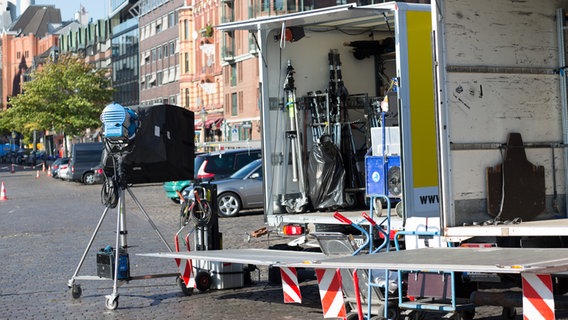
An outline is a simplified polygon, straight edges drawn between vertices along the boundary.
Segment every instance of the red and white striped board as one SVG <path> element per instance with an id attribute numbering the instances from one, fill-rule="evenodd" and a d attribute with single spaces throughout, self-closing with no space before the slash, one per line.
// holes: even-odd
<path id="1" fill-rule="evenodd" d="M 534 320 L 538 319 L 543 320 L 555 320 L 555 311 L 552 280 L 550 275 L 544 274 L 533 274 L 523 273 L 522 278 L 523 304 L 523 320 Z"/>
<path id="2" fill-rule="evenodd" d="M 175 261 L 180 271 L 181 277 L 185 284 L 186 288 L 195 288 L 196 284 L 193 275 L 193 271 L 191 259 L 188 259 L 183 262 L 178 258 L 174 258 Z M 176 235 L 175 240 L 175 246 L 176 252 L 180 252 L 179 243 L 178 237 Z M 187 251 L 189 251 L 189 242 L 187 237 L 186 239 L 187 247 Z"/>
<path id="3" fill-rule="evenodd" d="M 281 275 L 283 292 L 284 296 L 284 303 L 302 303 L 302 298 L 298 282 L 296 268 L 280 267 L 280 271 Z"/>
<path id="4" fill-rule="evenodd" d="M 346 318 L 346 312 L 344 303 L 339 269 L 315 269 L 316 272 L 318 283 L 324 318 Z"/>

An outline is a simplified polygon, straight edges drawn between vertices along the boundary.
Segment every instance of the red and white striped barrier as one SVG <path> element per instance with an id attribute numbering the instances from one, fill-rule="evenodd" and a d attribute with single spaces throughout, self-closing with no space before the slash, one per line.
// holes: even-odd
<path id="1" fill-rule="evenodd" d="M 280 271 L 281 275 L 283 292 L 284 298 L 284 303 L 302 303 L 302 298 L 298 282 L 297 276 L 297 272 L 295 268 L 280 267 Z"/>
<path id="2" fill-rule="evenodd" d="M 343 297 L 341 282 L 341 277 L 339 269 L 315 269 L 316 272 L 318 283 L 324 318 L 346 318 L 346 312 Z"/>
<path id="3" fill-rule="evenodd" d="M 537 319 L 544 320 L 555 320 L 553 288 L 551 276 L 544 274 L 522 274 L 523 307 L 523 320 L 530 320 Z"/>
<path id="4" fill-rule="evenodd" d="M 185 260 L 185 263 L 180 260 L 182 259 L 176 258 L 175 261 L 180 271 L 181 277 L 185 284 L 186 288 L 195 288 L 196 285 L 195 280 L 193 275 L 193 271 L 191 259 Z M 180 252 L 178 236 L 175 236 L 175 246 L 176 252 Z M 189 245 L 188 238 L 186 238 L 187 249 L 189 252 Z"/>

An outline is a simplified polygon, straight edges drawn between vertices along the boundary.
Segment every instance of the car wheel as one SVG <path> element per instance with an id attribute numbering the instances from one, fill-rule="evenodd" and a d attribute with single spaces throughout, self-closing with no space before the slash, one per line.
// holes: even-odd
<path id="1" fill-rule="evenodd" d="M 218 202 L 219 216 L 224 217 L 233 217 L 238 215 L 241 209 L 241 202 L 237 194 L 231 192 L 227 192 L 218 196 Z"/>
<path id="2" fill-rule="evenodd" d="M 87 185 L 93 185 L 95 183 L 95 179 L 94 172 L 88 172 L 83 175 L 83 183 Z"/>

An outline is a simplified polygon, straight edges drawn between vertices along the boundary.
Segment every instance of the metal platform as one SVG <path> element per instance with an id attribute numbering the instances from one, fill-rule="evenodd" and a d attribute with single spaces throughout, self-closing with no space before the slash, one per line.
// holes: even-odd
<path id="1" fill-rule="evenodd" d="M 380 254 L 338 257 L 331 258 L 319 253 L 271 250 L 267 249 L 241 249 L 186 252 L 178 253 L 158 253 L 138 254 L 144 256 L 167 258 L 198 259 L 228 262 L 247 263 L 259 265 L 266 265 L 311 268 L 351 268 L 364 269 L 413 270 L 422 270 L 446 272 L 454 271 L 460 272 L 505 273 L 513 274 L 526 273 L 545 273 L 550 274 L 568 271 L 568 249 L 516 248 L 427 248 L 413 250 L 384 252 Z"/>

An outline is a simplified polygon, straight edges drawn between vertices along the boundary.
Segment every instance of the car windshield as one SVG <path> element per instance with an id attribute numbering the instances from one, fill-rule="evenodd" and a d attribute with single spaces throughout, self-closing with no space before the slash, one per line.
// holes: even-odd
<path id="1" fill-rule="evenodd" d="M 261 160 L 260 159 L 252 162 L 246 165 L 234 173 L 229 177 L 232 179 L 242 179 L 246 177 L 250 172 L 256 168 L 261 164 Z"/>

